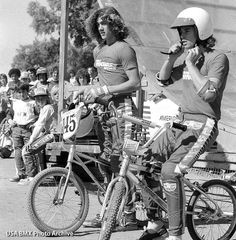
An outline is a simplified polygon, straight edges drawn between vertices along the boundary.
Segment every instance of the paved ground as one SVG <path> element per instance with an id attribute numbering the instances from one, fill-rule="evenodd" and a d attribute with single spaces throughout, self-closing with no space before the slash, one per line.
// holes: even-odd
<path id="1" fill-rule="evenodd" d="M 19 237 L 20 232 L 33 232 L 34 236 L 38 236 L 36 238 L 40 240 L 45 239 L 45 237 L 42 237 L 40 232 L 31 222 L 27 213 L 26 208 L 26 197 L 29 186 L 21 186 L 14 183 L 9 182 L 8 179 L 13 176 L 15 172 L 14 165 L 14 161 L 13 157 L 8 159 L 0 159 L 0 240 L 3 240 L 11 238 L 15 240 L 20 239 L 29 239 L 32 237 Z M 50 239 L 58 239 L 62 240 L 69 239 L 94 240 L 98 238 L 99 229 L 80 228 L 74 235 L 73 237 L 50 237 Z M 136 240 L 141 233 L 139 229 L 139 231 L 121 232 L 112 234 L 111 240 Z M 101 207 L 94 192 L 90 190 L 89 198 L 90 196 L 90 207 L 89 211 L 88 218 L 94 217 Z M 191 239 L 186 230 L 186 233 L 183 240 L 189 240 Z M 9 234 L 13 232 L 15 236 L 13 237 Z"/>

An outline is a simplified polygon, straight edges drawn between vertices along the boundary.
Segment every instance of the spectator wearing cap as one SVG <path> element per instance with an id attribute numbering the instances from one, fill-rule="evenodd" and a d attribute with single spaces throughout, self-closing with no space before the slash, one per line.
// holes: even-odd
<path id="1" fill-rule="evenodd" d="M 14 144 L 15 158 L 15 162 L 17 171 L 17 175 L 9 180 L 12 182 L 18 182 L 25 178 L 26 178 L 26 173 L 32 177 L 36 175 L 37 171 L 36 172 L 35 162 L 30 163 L 33 166 L 26 166 L 22 158 L 22 149 L 24 145 L 28 142 L 32 133 L 32 126 L 34 122 L 35 122 L 37 118 L 37 114 L 35 106 L 35 101 L 29 98 L 29 84 L 21 83 L 17 88 L 16 86 L 15 92 L 18 93 L 18 99 L 12 99 L 12 111 L 9 111 L 8 116 L 9 120 L 8 121 L 10 125 L 12 132 L 12 137 Z M 28 170 L 31 169 L 31 172 Z"/>
<path id="2" fill-rule="evenodd" d="M 20 80 L 25 83 L 28 84 L 30 83 L 30 79 L 29 74 L 27 71 L 22 71 L 21 74 Z"/>
<path id="3" fill-rule="evenodd" d="M 47 81 L 48 77 L 47 70 L 45 67 L 41 67 L 37 69 L 36 74 L 37 81 L 31 89 L 31 95 L 35 95 L 33 94 L 35 90 L 35 89 L 39 88 L 43 88 L 47 90 L 48 92 L 49 87 L 49 83 Z"/>
<path id="4" fill-rule="evenodd" d="M 34 95 L 36 103 L 40 109 L 40 112 L 38 120 L 34 123 L 34 128 L 29 140 L 23 149 L 23 158 L 24 158 L 26 162 L 30 162 L 29 158 L 32 158 L 33 154 L 39 153 L 40 150 L 41 152 L 42 146 L 39 146 L 39 150 L 34 148 L 35 144 L 34 143 L 40 139 L 45 139 L 45 136 L 49 136 L 49 140 L 53 140 L 51 138 L 52 134 L 49 133 L 54 132 L 56 131 L 57 123 L 57 106 L 58 96 L 54 98 L 52 96 L 52 100 L 53 98 L 55 103 L 51 104 L 50 103 L 48 91 L 44 88 L 37 88 Z M 57 93 L 57 95 L 59 90 L 56 85 L 55 87 L 54 85 L 51 92 L 53 93 Z M 24 180 L 24 184 L 27 184 L 31 179 L 27 180 Z M 44 147 L 45 147 L 47 142 L 44 142 Z M 45 157 L 45 152 L 44 155 Z M 46 165 L 45 163 L 44 166 Z"/>
<path id="5" fill-rule="evenodd" d="M 48 90 L 49 84 L 47 81 L 48 79 L 48 73 L 46 68 L 45 67 L 42 67 L 38 68 L 38 69 L 36 73 L 37 82 L 32 89 L 35 91 L 36 88 L 43 88 L 47 90 Z"/>

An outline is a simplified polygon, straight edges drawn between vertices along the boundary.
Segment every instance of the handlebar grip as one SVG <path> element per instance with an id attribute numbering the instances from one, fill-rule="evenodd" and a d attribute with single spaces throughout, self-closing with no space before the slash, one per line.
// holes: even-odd
<path id="1" fill-rule="evenodd" d="M 109 103 L 109 100 L 106 100 L 99 97 L 96 97 L 94 101 L 94 102 L 102 105 L 106 107 L 108 107 Z"/>
<path id="2" fill-rule="evenodd" d="M 173 122 L 172 125 L 173 128 L 175 128 L 179 129 L 183 131 L 186 131 L 187 130 L 187 126 L 179 123 Z"/>

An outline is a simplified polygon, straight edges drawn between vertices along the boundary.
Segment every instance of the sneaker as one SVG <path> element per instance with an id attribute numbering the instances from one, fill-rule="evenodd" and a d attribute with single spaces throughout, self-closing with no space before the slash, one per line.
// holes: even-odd
<path id="1" fill-rule="evenodd" d="M 140 227 L 139 227 L 135 216 L 135 212 L 124 211 L 124 212 L 119 225 L 113 230 L 115 232 L 130 231 L 142 229 L 144 228 Z"/>
<path id="2" fill-rule="evenodd" d="M 101 228 L 102 220 L 101 222 L 100 214 L 97 214 L 95 218 L 90 220 L 84 221 L 83 226 L 83 227 L 96 228 Z"/>
<path id="3" fill-rule="evenodd" d="M 33 177 L 28 177 L 24 179 L 22 179 L 17 183 L 20 185 L 28 185 L 33 179 Z"/>
<path id="4" fill-rule="evenodd" d="M 158 232 L 150 231 L 149 230 L 149 229 L 144 230 L 144 231 L 138 240 L 151 240 L 157 238 L 161 240 L 169 239 L 168 238 L 168 233 L 164 225 L 159 229 L 159 231 Z"/>
<path id="5" fill-rule="evenodd" d="M 21 180 L 26 178 L 26 176 L 24 175 L 18 175 L 20 176 L 16 176 L 14 177 L 9 179 L 10 182 L 17 182 L 21 181 Z"/>

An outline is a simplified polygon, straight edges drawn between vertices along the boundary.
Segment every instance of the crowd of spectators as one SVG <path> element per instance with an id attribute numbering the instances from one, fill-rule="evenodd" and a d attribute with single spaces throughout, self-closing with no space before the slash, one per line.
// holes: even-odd
<path id="1" fill-rule="evenodd" d="M 0 74 L 0 122 L 5 123 L 8 125 L 7 131 L 0 131 L 0 136 L 9 137 L 12 141 L 7 145 L 1 141 L 0 152 L 0 158 L 9 157 L 9 152 L 14 154 L 16 172 L 16 176 L 9 179 L 12 182 L 16 182 L 21 185 L 27 185 L 40 170 L 39 162 L 42 152 L 33 155 L 29 157 L 29 152 L 25 151 L 25 149 L 29 150 L 29 146 L 37 139 L 49 132 L 56 129 L 57 121 L 57 105 L 59 98 L 59 69 L 57 65 L 50 71 L 45 67 L 38 66 L 37 68 L 33 67 L 25 70 L 21 70 L 17 68 L 11 68 L 7 74 L 3 73 Z M 79 86 L 91 84 L 95 84 L 99 81 L 96 78 L 96 70 L 93 66 L 92 68 L 72 69 L 68 70 L 68 77 L 64 80 L 75 86 Z M 82 99 L 82 97 L 72 93 L 72 97 L 68 101 L 68 106 L 70 103 L 78 104 Z M 40 130 L 38 130 L 39 124 L 40 126 Z M 45 126 L 49 126 L 46 130 Z"/>

